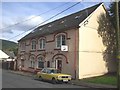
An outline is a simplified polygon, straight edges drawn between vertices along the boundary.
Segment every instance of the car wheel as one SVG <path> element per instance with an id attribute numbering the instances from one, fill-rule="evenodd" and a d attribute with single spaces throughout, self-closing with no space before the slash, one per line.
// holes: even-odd
<path id="1" fill-rule="evenodd" d="M 67 84 L 71 84 L 71 81 L 67 81 L 69 82 L 64 82 Z"/>
<path id="2" fill-rule="evenodd" d="M 52 83 L 55 84 L 56 84 L 56 82 L 55 78 L 52 78 Z"/>
<path id="3" fill-rule="evenodd" d="M 39 80 L 42 81 L 43 80 L 41 76 L 39 76 Z"/>

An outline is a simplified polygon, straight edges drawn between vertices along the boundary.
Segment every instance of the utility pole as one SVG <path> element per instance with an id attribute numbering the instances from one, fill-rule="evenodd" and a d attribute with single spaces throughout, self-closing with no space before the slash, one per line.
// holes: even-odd
<path id="1" fill-rule="evenodd" d="M 117 55 L 118 57 L 117 56 L 118 60 L 118 78 L 117 81 L 118 79 L 117 84 L 118 90 L 120 90 L 120 33 L 119 20 L 119 4 L 118 6 L 119 2 L 118 4 L 119 0 L 116 0 L 116 15 L 117 29 L 117 47 L 118 51 Z"/>

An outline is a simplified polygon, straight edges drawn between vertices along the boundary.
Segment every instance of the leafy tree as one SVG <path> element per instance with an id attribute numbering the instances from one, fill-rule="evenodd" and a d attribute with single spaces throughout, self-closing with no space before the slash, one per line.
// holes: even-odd
<path id="1" fill-rule="evenodd" d="M 117 3 L 113 2 L 115 3 L 111 3 L 109 11 L 110 12 L 111 20 L 112 21 L 115 28 L 117 31 L 117 20 L 116 15 L 117 17 L 116 13 L 117 9 L 116 11 L 116 5 Z M 117 59 L 118 63 L 117 66 L 118 64 L 118 82 L 117 86 L 119 90 L 120 90 L 120 83 L 119 85 L 120 81 L 120 62 L 118 58 L 117 57 L 118 61 Z M 119 0 L 118 4 L 119 12 L 118 10 L 119 14 L 119 18 L 120 16 L 120 2 Z M 117 45 L 119 45 L 119 41 L 117 41 Z M 119 56 L 116 56 L 120 58 L 120 54 Z M 120 46 L 117 46 L 118 50 L 119 48 L 118 47 Z M 119 22 L 119 26 L 120 28 L 120 24 Z M 120 22 L 120 17 L 119 20 Z M 117 34 L 116 33 L 116 35 L 117 35 Z"/>
<path id="2" fill-rule="evenodd" d="M 13 51 L 15 55 L 16 56 L 17 56 L 18 50 L 18 48 L 16 47 L 14 48 L 10 48 L 6 50 L 9 51 Z"/>
<path id="3" fill-rule="evenodd" d="M 109 7 L 109 12 L 111 21 L 113 24 L 113 25 L 115 28 L 116 29 L 117 22 L 116 21 L 116 3 L 114 2 L 112 2 Z M 119 8 L 119 17 L 120 15 L 120 1 L 118 2 Z"/>
<path id="4" fill-rule="evenodd" d="M 106 49 L 103 53 L 104 60 L 107 62 L 108 62 L 106 66 L 108 66 L 109 68 L 110 62 L 109 64 L 109 60 L 116 60 L 117 51 L 116 42 L 116 30 L 113 26 L 113 25 L 110 21 L 110 16 L 107 14 L 109 13 L 105 14 L 101 14 L 98 19 L 99 26 L 98 29 L 98 34 L 102 37 L 103 43 L 106 47 Z"/>
<path id="5" fill-rule="evenodd" d="M 18 49 L 18 44 L 14 42 L 0 39 L 0 43 L 1 41 L 2 43 L 1 47 L 2 45 L 2 50 L 5 51 L 13 51 L 15 55 L 17 55 Z"/>
<path id="6" fill-rule="evenodd" d="M 116 33 L 114 34 L 114 36 L 117 36 L 117 18 L 116 18 L 116 2 L 113 2 L 110 4 L 108 12 L 109 11 L 110 20 L 112 24 L 115 29 L 115 31 Z M 120 1 L 118 2 L 118 7 L 119 7 L 119 17 L 120 17 Z M 119 43 L 117 42 L 117 37 L 116 37 L 116 43 Z M 117 53 L 117 46 L 116 46 L 116 53 Z M 120 26 L 120 23 L 119 23 L 119 26 Z M 120 19 L 120 18 L 119 19 Z M 119 20 L 120 21 L 120 20 Z M 116 44 L 117 45 L 117 44 Z M 116 55 L 117 55 L 117 54 Z"/>

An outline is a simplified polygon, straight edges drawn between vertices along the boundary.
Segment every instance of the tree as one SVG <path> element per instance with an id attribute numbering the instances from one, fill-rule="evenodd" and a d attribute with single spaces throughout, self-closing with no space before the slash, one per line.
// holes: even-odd
<path id="1" fill-rule="evenodd" d="M 98 29 L 98 34 L 102 37 L 103 43 L 106 47 L 106 49 L 103 53 L 104 59 L 107 63 L 108 62 L 106 66 L 110 67 L 109 66 L 109 63 L 110 65 L 109 60 L 111 59 L 112 60 L 116 60 L 117 50 L 117 46 L 116 45 L 117 43 L 116 30 L 113 26 L 113 25 L 110 20 L 110 16 L 107 14 L 109 13 L 105 14 L 101 14 L 98 19 L 99 26 Z"/>
<path id="2" fill-rule="evenodd" d="M 15 55 L 16 56 L 17 56 L 18 50 L 17 46 L 16 48 L 11 48 L 6 51 L 13 51 Z"/>
<path id="3" fill-rule="evenodd" d="M 109 7 L 109 8 L 108 12 L 109 10 L 110 19 L 113 24 L 113 25 L 116 30 L 116 23 L 117 25 L 116 18 L 116 3 L 114 2 L 112 2 Z M 119 17 L 120 15 L 120 9 L 119 7 Z M 120 6 L 120 1 L 118 2 L 120 8 Z"/>
<path id="4" fill-rule="evenodd" d="M 118 59 L 117 57 L 118 64 L 117 64 L 118 66 L 117 70 L 118 68 L 118 76 L 117 74 L 118 78 L 117 82 L 118 80 L 117 84 L 118 82 L 117 86 L 119 90 L 120 90 L 120 29 L 119 31 L 120 27 L 119 29 L 120 25 L 120 22 L 119 24 L 120 18 L 119 19 L 120 15 L 120 1 L 112 3 L 111 3 L 109 11 L 110 11 L 111 19 L 112 21 L 113 19 L 113 24 L 117 32 L 116 34 L 117 38 L 116 37 L 117 43 L 117 48 L 118 52 L 117 50 L 117 55 Z"/>

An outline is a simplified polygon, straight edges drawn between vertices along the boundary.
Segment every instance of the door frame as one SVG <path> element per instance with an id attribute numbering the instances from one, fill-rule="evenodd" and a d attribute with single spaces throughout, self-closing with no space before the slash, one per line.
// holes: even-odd
<path id="1" fill-rule="evenodd" d="M 55 68 L 58 69 L 61 71 L 62 71 L 62 59 L 56 59 L 55 62 Z M 60 60 L 60 63 L 61 67 L 58 67 L 59 65 L 58 66 L 59 62 Z M 59 68 L 60 68 L 61 69 L 59 69 Z"/>

